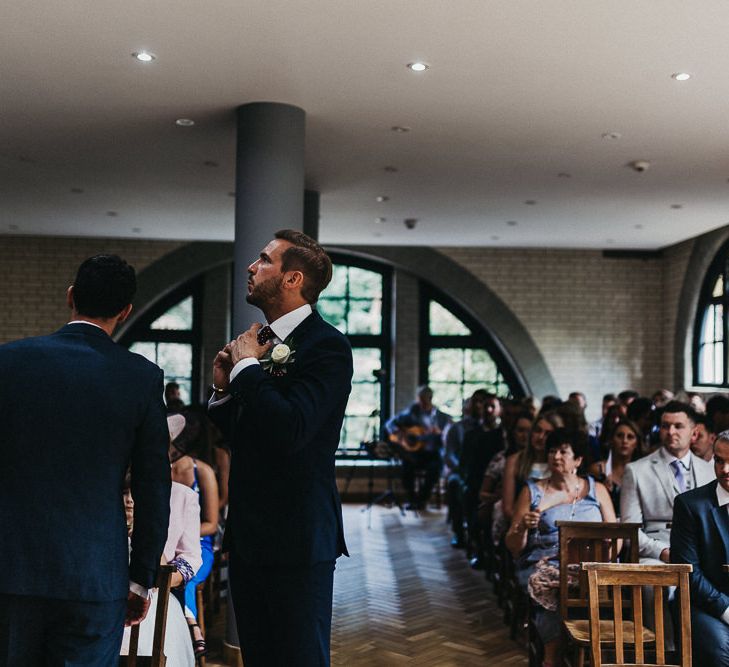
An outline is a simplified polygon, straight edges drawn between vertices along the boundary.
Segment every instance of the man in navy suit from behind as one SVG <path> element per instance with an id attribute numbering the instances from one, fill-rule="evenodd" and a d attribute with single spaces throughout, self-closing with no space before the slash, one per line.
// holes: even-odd
<path id="1" fill-rule="evenodd" d="M 334 564 L 337 557 L 347 553 L 343 535 L 341 507 L 336 484 L 334 455 L 337 448 L 353 372 L 351 348 L 346 338 L 311 308 L 332 277 L 331 259 L 314 240 L 299 232 L 283 229 L 249 267 L 248 301 L 261 309 L 269 325 L 255 324 L 217 354 L 214 364 L 214 394 L 210 403 L 210 416 L 230 438 L 232 449 L 229 510 L 223 547 L 230 550 L 230 582 L 242 653 L 246 667 L 319 667 L 329 665 L 329 652 Z"/>
<path id="2" fill-rule="evenodd" d="M 672 523 L 670 556 L 671 562 L 692 564 L 694 571 L 690 574 L 693 651 L 695 663 L 715 667 L 729 667 L 729 574 L 723 570 L 723 565 L 729 563 L 729 430 L 718 435 L 714 445 L 714 466 L 717 479 L 700 487 L 676 497 Z"/>
<path id="3" fill-rule="evenodd" d="M 83 262 L 67 295 L 72 321 L 53 334 L 0 345 L 0 531 L 3 574 L 0 578 L 0 666 L 7 667 L 106 667 L 117 664 L 124 626 L 141 622 L 149 607 L 147 592 L 154 584 L 168 528 L 170 487 L 169 440 L 163 401 L 163 378 L 160 368 L 115 343 L 111 337 L 114 328 L 128 317 L 136 285 L 135 270 L 117 256 L 98 255 Z M 125 474 L 131 463 L 135 510 L 134 531 L 129 551 L 122 491 Z"/>

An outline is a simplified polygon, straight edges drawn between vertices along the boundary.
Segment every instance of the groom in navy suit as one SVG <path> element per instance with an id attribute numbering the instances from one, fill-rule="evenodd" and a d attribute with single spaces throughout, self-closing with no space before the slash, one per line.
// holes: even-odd
<path id="1" fill-rule="evenodd" d="M 165 416 L 162 372 L 158 367 L 115 343 L 110 337 L 115 327 L 129 315 L 136 284 L 134 269 L 117 256 L 98 255 L 83 262 L 67 295 L 72 321 L 51 335 L 17 341 L 0 346 L 0 533 L 2 560 L 0 583 L 0 667 L 68 666 L 105 667 L 117 664 L 124 624 L 136 624 L 144 618 L 148 607 L 147 590 L 153 586 L 167 534 L 170 496 L 169 435 Z M 123 480 L 131 462 L 135 511 L 130 553 L 122 495 Z"/>
<path id="2" fill-rule="evenodd" d="M 677 496 L 675 500 L 671 536 L 670 560 L 674 563 L 688 563 L 694 567 L 690 576 L 693 649 L 696 664 L 719 666 L 729 666 L 729 574 L 722 569 L 729 560 L 729 430 L 719 434 L 714 444 L 714 466 L 717 479 L 703 486 Z"/>
<path id="3" fill-rule="evenodd" d="M 230 550 L 230 582 L 245 667 L 319 667 L 328 665 L 335 558 L 347 553 L 343 535 L 341 507 L 336 485 L 334 455 L 337 448 L 353 372 L 351 348 L 345 336 L 322 319 L 312 307 L 332 277 L 331 259 L 314 240 L 297 231 L 283 230 L 263 249 L 258 259 L 249 266 L 248 302 L 260 307 L 269 325 L 256 324 L 225 346 L 214 361 L 214 394 L 210 403 L 210 416 L 230 438 L 232 445 L 229 512 L 223 546 Z"/>

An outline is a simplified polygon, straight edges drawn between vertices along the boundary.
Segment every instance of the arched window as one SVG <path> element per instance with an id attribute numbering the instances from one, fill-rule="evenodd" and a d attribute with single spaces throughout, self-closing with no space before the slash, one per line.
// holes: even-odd
<path id="1" fill-rule="evenodd" d="M 434 394 L 434 403 L 441 409 L 456 418 L 460 418 L 462 403 L 477 389 L 485 389 L 501 397 L 521 396 L 524 392 L 511 368 L 489 334 L 453 300 L 430 285 L 421 282 L 420 295 L 420 375 L 421 383 L 430 385 Z"/>
<path id="2" fill-rule="evenodd" d="M 164 383 L 177 382 L 180 386 L 180 397 L 185 404 L 198 403 L 200 380 L 200 371 L 199 367 L 201 328 L 201 284 L 198 279 L 184 285 L 159 301 L 150 311 L 144 314 L 122 338 L 120 342 L 132 351 L 141 355 L 160 366 L 164 373 Z"/>
<path id="3" fill-rule="evenodd" d="M 358 449 L 361 442 L 377 439 L 385 411 L 384 406 L 389 404 L 389 385 L 383 380 L 389 376 L 391 328 L 391 269 L 332 253 L 333 267 L 333 276 L 330 284 L 320 296 L 317 307 L 322 317 L 346 335 L 353 349 L 354 372 L 351 392 L 345 415 L 339 449 Z"/>
<path id="4" fill-rule="evenodd" d="M 727 368 L 727 308 L 729 304 L 729 295 L 726 282 L 729 257 L 729 244 L 725 244 L 715 258 L 704 280 L 700 297 L 694 329 L 693 361 L 694 377 L 694 384 L 721 387 L 729 387 Z"/>

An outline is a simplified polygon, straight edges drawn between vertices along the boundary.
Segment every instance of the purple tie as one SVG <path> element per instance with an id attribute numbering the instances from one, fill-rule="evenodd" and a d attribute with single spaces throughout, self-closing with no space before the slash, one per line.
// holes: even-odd
<path id="1" fill-rule="evenodd" d="M 686 489 L 685 480 L 683 471 L 683 467 L 681 463 L 676 459 L 670 463 L 680 491 L 682 494 Z"/>
<path id="2" fill-rule="evenodd" d="M 259 330 L 257 334 L 257 341 L 259 345 L 263 345 L 271 339 L 275 338 L 275 334 L 270 326 L 266 325 Z"/>

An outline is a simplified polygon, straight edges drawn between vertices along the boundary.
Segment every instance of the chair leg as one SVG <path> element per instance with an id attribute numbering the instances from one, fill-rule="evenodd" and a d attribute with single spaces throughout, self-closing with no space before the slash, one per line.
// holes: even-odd
<path id="1" fill-rule="evenodd" d="M 203 591 L 204 589 L 204 582 L 196 586 L 196 590 L 197 620 L 198 624 L 203 637 L 207 639 L 205 624 L 204 599 Z M 197 656 L 197 662 L 200 667 L 206 667 L 206 661 L 205 656 Z"/>

